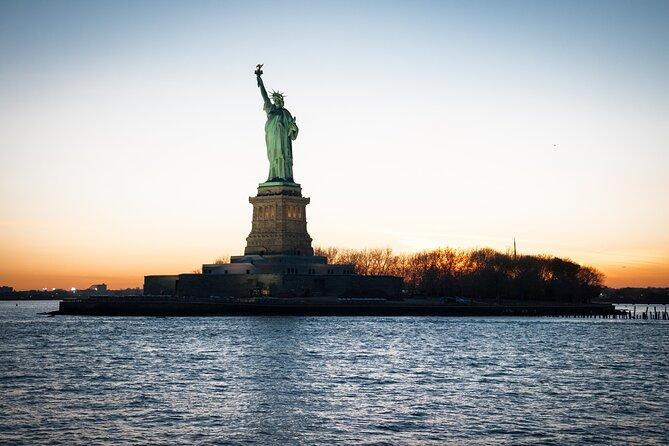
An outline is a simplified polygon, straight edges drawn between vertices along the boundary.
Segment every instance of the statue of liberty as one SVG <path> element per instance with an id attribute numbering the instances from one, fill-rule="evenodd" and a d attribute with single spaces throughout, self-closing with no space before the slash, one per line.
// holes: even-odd
<path id="1" fill-rule="evenodd" d="M 270 168 L 267 182 L 276 181 L 293 182 L 292 159 L 292 142 L 298 136 L 298 128 L 296 124 L 296 118 L 291 115 L 289 111 L 284 108 L 284 95 L 279 92 L 271 92 L 271 102 L 261 77 L 263 73 L 261 63 L 255 72 L 264 103 L 263 109 L 267 115 L 267 120 L 265 126 L 265 139 Z"/>

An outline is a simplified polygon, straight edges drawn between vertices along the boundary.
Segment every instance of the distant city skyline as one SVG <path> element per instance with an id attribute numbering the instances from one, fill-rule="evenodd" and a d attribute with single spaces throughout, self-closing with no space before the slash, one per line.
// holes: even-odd
<path id="1" fill-rule="evenodd" d="M 188 272 L 221 256 L 243 253 L 252 209 L 247 199 L 267 176 L 263 126 L 265 120 L 253 70 L 262 62 L 266 86 L 286 93 L 286 107 L 297 117 L 301 134 L 293 145 L 295 178 L 311 201 L 307 211 L 308 229 L 316 246 L 390 247 L 401 253 L 437 247 L 512 249 L 515 236 L 519 254 L 553 254 L 601 269 L 609 286 L 669 286 L 669 90 L 665 79 L 669 69 L 669 3 L 663 2 L 187 2 L 24 2 L 0 2 L 0 244 L 0 284 L 20 289 L 85 288 L 98 282 L 117 288 L 141 286 L 143 275 Z"/>

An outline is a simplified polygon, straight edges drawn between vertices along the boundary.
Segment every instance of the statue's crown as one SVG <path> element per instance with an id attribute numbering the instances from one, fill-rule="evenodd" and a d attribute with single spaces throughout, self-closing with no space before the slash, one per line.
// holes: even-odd
<path id="1" fill-rule="evenodd" d="M 273 90 L 271 94 L 271 95 L 273 98 L 276 97 L 283 99 L 284 99 L 285 95 L 282 92 L 276 91 Z"/>

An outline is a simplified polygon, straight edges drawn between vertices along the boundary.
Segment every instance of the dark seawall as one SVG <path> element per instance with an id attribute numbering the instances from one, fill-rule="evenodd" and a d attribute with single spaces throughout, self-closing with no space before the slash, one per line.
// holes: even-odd
<path id="1" fill-rule="evenodd" d="M 53 313 L 59 315 L 122 316 L 239 316 L 262 315 L 327 316 L 489 316 L 568 317 L 618 317 L 624 313 L 616 310 L 613 305 L 534 305 L 515 306 L 449 305 L 430 303 L 412 303 L 388 301 L 360 302 L 310 302 L 285 300 L 259 301 L 218 301 L 214 299 L 205 300 L 139 298 L 129 299 L 110 298 L 106 299 L 88 299 L 65 301 L 60 302 L 59 310 Z"/>

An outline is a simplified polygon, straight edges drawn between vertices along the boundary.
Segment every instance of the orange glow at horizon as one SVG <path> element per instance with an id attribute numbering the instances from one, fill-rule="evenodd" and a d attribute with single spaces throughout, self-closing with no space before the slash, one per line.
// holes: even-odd
<path id="1" fill-rule="evenodd" d="M 159 239 L 149 240 L 143 244 L 135 237 L 128 236 L 128 240 L 124 243 L 121 235 L 110 243 L 101 243 L 94 238 L 82 243 L 81 239 L 72 238 L 68 247 L 26 233 L 24 240 L 33 238 L 34 242 L 30 247 L 17 242 L 17 230 L 9 240 L 5 236 L 12 233 L 5 231 L 0 235 L 0 242 L 4 248 L 0 253 L 0 285 L 8 285 L 20 290 L 51 288 L 68 289 L 72 287 L 83 289 L 97 283 L 105 283 L 112 289 L 142 287 L 144 275 L 188 273 L 200 268 L 201 264 L 213 262 L 215 258 L 225 255 L 242 253 L 244 231 L 240 232 L 237 245 L 226 250 L 207 246 L 200 239 L 192 251 L 183 247 L 189 241 L 172 239 L 174 244 L 161 243 Z M 633 286 L 638 287 L 669 287 L 669 253 L 656 253 L 644 255 L 637 253 L 616 254 L 612 253 L 574 252 L 561 248 L 552 250 L 531 249 L 521 250 L 520 254 L 547 254 L 570 258 L 578 263 L 595 267 L 605 274 L 605 285 L 613 287 Z M 412 252 L 444 246 L 463 248 L 490 246 L 500 251 L 510 250 L 510 245 L 496 244 L 494 240 L 473 244 L 456 237 L 457 244 L 407 244 L 407 238 L 400 240 L 393 249 L 397 252 Z M 333 244 L 322 244 L 315 238 L 314 245 L 324 246 Z M 345 246 L 361 248 L 370 246 Z M 394 247 L 388 243 L 382 246 Z"/>
<path id="2" fill-rule="evenodd" d="M 41 269 L 28 272 L 15 272 L 3 273 L 0 277 L 0 286 L 5 285 L 11 286 L 18 290 L 38 290 L 44 288 L 70 289 L 72 287 L 79 289 L 84 289 L 94 284 L 105 283 L 112 289 L 139 288 L 143 287 L 143 276 L 153 274 L 168 274 L 187 273 L 197 269 L 204 263 L 209 263 L 214 261 L 206 259 L 202 262 L 177 265 L 172 268 L 148 263 L 145 268 L 138 268 L 136 272 L 118 272 L 114 274 L 110 274 L 103 268 L 85 273 L 78 269 L 68 271 Z M 613 288 L 628 287 L 668 287 L 669 263 L 650 267 L 642 265 L 633 265 L 622 267 L 615 265 L 604 265 L 590 264 L 605 274 L 605 285 Z"/>

